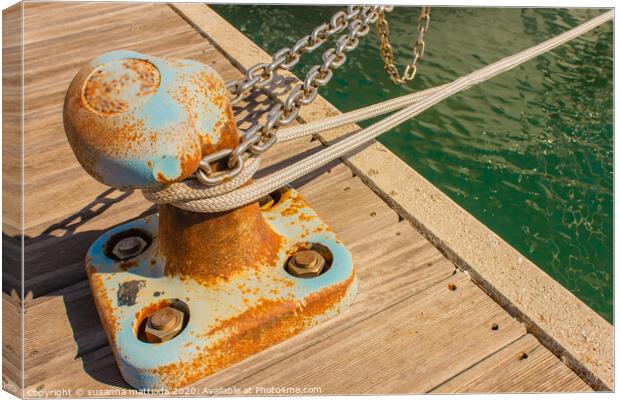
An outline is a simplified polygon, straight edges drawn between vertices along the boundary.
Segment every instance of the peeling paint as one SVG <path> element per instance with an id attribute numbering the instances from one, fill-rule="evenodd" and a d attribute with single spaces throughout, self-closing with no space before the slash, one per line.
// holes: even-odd
<path id="1" fill-rule="evenodd" d="M 135 304 L 137 296 L 139 291 L 144 288 L 146 284 L 146 280 L 133 280 L 121 283 L 120 283 L 118 287 L 117 300 L 117 306 L 131 306 Z"/>

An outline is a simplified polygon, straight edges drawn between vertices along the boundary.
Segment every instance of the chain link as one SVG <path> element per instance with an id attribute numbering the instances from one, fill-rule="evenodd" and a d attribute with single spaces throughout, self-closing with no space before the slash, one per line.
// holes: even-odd
<path id="1" fill-rule="evenodd" d="M 274 77 L 274 72 L 280 68 L 288 70 L 297 64 L 304 53 L 310 52 L 321 46 L 329 36 L 339 33 L 348 27 L 348 32 L 337 39 L 335 47 L 326 50 L 322 56 L 322 64 L 313 66 L 308 72 L 304 81 L 293 88 L 284 102 L 279 102 L 268 113 L 266 123 L 255 125 L 241 135 L 241 143 L 234 149 L 227 149 L 210 154 L 204 157 L 196 174 L 196 178 L 205 185 L 216 185 L 232 179 L 241 172 L 248 157 L 259 156 L 277 142 L 276 129 L 289 124 L 296 119 L 302 106 L 310 104 L 317 97 L 319 88 L 327 84 L 333 76 L 333 71 L 343 65 L 346 60 L 346 53 L 355 49 L 359 45 L 359 40 L 370 32 L 370 25 L 375 23 L 385 11 L 389 11 L 390 7 L 378 6 L 349 6 L 346 12 L 340 11 L 333 15 L 329 24 L 323 24 L 314 29 L 312 33 L 301 38 L 290 48 L 284 48 L 275 53 L 270 64 L 263 63 L 255 65 L 247 71 L 246 79 L 226 84 L 234 96 L 231 102 L 234 104 L 247 96 L 249 91 L 255 88 L 261 88 L 269 84 Z M 211 164 L 227 158 L 227 169 L 216 172 L 212 169 Z"/>
<path id="2" fill-rule="evenodd" d="M 399 73 L 394 63 L 393 49 L 390 43 L 390 28 L 384 12 L 381 12 L 378 18 L 376 26 L 377 32 L 381 42 L 380 49 L 380 53 L 384 63 L 384 68 L 393 82 L 400 85 L 405 84 L 414 79 L 417 69 L 417 63 L 419 59 L 423 57 L 425 48 L 424 35 L 429 30 L 431 6 L 423 6 L 418 19 L 417 29 L 418 33 L 416 41 L 413 47 L 413 57 L 411 62 L 404 69 L 402 76 Z"/>
<path id="3" fill-rule="evenodd" d="M 233 96 L 230 102 L 234 105 L 237 104 L 250 93 L 252 89 L 259 89 L 265 87 L 273 80 L 275 71 L 279 69 L 290 70 L 297 64 L 303 54 L 312 52 L 321 46 L 330 37 L 344 30 L 348 25 L 350 21 L 358 17 L 363 7 L 361 6 L 349 6 L 346 11 L 339 11 L 332 16 L 329 23 L 324 23 L 316 27 L 311 34 L 305 36 L 300 39 L 290 48 L 283 48 L 273 54 L 271 63 L 260 63 L 247 70 L 245 79 L 227 82 L 227 87 Z"/>

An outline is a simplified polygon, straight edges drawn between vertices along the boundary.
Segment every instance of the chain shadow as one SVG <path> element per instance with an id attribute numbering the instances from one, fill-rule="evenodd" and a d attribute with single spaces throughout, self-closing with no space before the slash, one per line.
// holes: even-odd
<path id="1" fill-rule="evenodd" d="M 269 111 L 276 103 L 274 97 L 279 98 L 292 89 L 294 85 L 298 83 L 297 79 L 293 77 L 287 77 L 275 74 L 273 80 L 266 86 L 260 90 L 254 90 L 249 96 L 244 99 L 237 105 L 233 107 L 233 114 L 237 122 L 237 126 L 243 131 L 260 122 L 264 122 Z"/>

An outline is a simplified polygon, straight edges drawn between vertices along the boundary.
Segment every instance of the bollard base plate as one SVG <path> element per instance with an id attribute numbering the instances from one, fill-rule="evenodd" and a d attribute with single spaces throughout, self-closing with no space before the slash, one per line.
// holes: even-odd
<path id="1" fill-rule="evenodd" d="M 183 387 L 295 335 L 342 312 L 353 302 L 357 289 L 357 282 L 350 253 L 329 228 L 307 204 L 295 190 L 287 188 L 280 191 L 274 204 L 267 205 L 261 212 L 264 219 L 281 239 L 276 259 L 260 260 L 228 278 L 207 282 L 196 277 L 170 274 L 158 248 L 158 216 L 154 215 L 119 226 L 106 232 L 93 243 L 86 256 L 86 268 L 93 296 L 105 331 L 123 377 L 132 386 L 138 389 L 161 390 Z M 143 333 L 147 317 L 161 307 L 172 307 L 184 313 L 183 328 L 176 336 L 162 343 L 150 343 Z M 287 262 L 297 250 L 312 248 L 326 257 L 327 264 L 320 276 L 303 278 L 292 276 L 286 269 Z M 136 258 L 121 260 L 109 251 L 115 243 L 129 236 L 140 236 L 148 245 Z"/>

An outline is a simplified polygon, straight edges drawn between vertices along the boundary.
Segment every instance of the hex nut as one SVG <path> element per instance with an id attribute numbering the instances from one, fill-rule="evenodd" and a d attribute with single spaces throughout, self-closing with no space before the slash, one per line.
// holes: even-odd
<path id="1" fill-rule="evenodd" d="M 175 337 L 183 328 L 185 314 L 181 311 L 172 307 L 166 307 L 156 311 L 148 317 L 148 318 L 145 328 L 146 339 L 151 343 L 162 343 Z"/>
<path id="2" fill-rule="evenodd" d="M 142 253 L 148 244 L 142 237 L 138 236 L 132 236 L 121 239 L 114 246 L 112 250 L 112 254 L 120 260 L 126 260 L 137 256 Z"/>
<path id="3" fill-rule="evenodd" d="M 297 277 L 308 278 L 319 276 L 323 270 L 326 263 L 324 257 L 315 250 L 301 250 L 292 256 L 288 264 L 288 269 L 291 274 Z"/>

